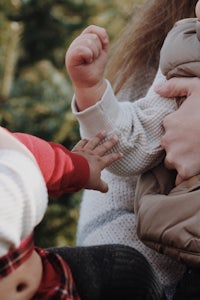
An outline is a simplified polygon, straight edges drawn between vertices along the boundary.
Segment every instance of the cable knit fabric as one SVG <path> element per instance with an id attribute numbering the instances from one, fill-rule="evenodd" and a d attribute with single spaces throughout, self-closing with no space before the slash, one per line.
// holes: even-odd
<path id="1" fill-rule="evenodd" d="M 37 165 L 28 157 L 18 151 L 10 149 L 0 149 L 0 191 L 1 197 L 0 206 L 1 215 L 0 232 L 1 239 L 0 240 L 0 256 L 5 255 L 10 249 L 18 247 L 23 239 L 25 239 L 32 232 L 34 228 L 41 220 L 45 213 L 48 199 L 46 188 L 43 177 Z"/>
<path id="2" fill-rule="evenodd" d="M 145 246 L 138 238 L 136 232 L 134 209 L 134 198 L 136 181 L 139 174 L 159 163 L 163 157 L 164 154 L 160 145 L 160 138 L 163 132 L 162 121 L 165 116 L 176 109 L 175 101 L 162 98 L 154 92 L 154 88 L 155 84 L 159 84 L 166 79 L 159 70 L 152 86 L 145 97 L 132 103 L 123 101 L 123 95 L 132 97 L 132 93 L 138 93 L 134 89 L 130 92 L 125 90 L 119 95 L 120 103 L 115 97 L 109 84 L 103 98 L 95 105 L 81 112 L 77 112 L 74 98 L 72 105 L 73 112 L 79 121 L 81 133 L 82 137 L 89 137 L 93 135 L 98 131 L 103 129 L 110 134 L 116 133 L 119 138 L 119 143 L 114 149 L 123 153 L 125 158 L 113 164 L 109 170 L 103 170 L 102 177 L 109 185 L 109 191 L 105 194 L 95 191 L 84 191 L 80 212 L 80 216 L 78 225 L 77 240 L 77 245 L 95 245 L 111 243 L 118 243 L 127 245 L 133 247 L 141 252 L 150 262 L 157 273 L 161 282 L 164 286 L 173 288 L 175 283 L 180 279 L 186 267 L 168 257 L 158 253 Z M 141 78 L 141 82 L 135 87 L 140 89 L 144 82 Z M 169 300 L 171 293 L 168 294 Z"/>

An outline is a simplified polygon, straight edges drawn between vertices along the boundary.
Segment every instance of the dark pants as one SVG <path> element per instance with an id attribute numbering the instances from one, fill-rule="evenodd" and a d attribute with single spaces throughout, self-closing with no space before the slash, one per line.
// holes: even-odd
<path id="1" fill-rule="evenodd" d="M 100 245 L 102 246 L 78 247 L 68 247 L 52 248 L 48 250 L 58 254 L 67 262 L 70 267 L 77 289 L 82 300 L 162 300 L 166 299 L 160 283 L 154 271 L 143 255 L 133 248 L 121 245 Z"/>

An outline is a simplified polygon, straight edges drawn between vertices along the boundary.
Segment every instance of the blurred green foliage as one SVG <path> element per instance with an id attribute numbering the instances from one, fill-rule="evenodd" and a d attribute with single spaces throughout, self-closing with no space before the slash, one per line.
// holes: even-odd
<path id="1" fill-rule="evenodd" d="M 0 0 L 0 106 L 0 125 L 8 128 L 13 131 L 19 131 L 36 135 L 47 140 L 61 143 L 69 149 L 78 141 L 79 137 L 78 125 L 71 112 L 71 100 L 73 92 L 70 81 L 65 71 L 64 62 L 65 51 L 71 41 L 83 28 L 92 23 L 106 27 L 112 39 L 123 24 L 127 19 L 132 0 L 127 0 L 122 3 L 118 1 L 72 0 Z M 41 224 L 36 228 L 36 241 L 38 245 L 45 247 L 61 245 L 74 245 L 81 193 L 77 193 L 64 195 L 58 199 L 49 199 L 49 206 L 45 217 Z"/>

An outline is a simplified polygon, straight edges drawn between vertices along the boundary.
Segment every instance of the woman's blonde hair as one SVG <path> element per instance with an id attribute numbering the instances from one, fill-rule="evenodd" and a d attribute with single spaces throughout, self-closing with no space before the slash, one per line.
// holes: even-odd
<path id="1" fill-rule="evenodd" d="M 139 74 L 141 69 L 146 69 L 154 67 L 155 71 L 157 69 L 159 61 L 159 54 L 164 40 L 167 34 L 177 20 L 189 17 L 194 17 L 195 13 L 195 6 L 198 0 L 144 0 L 140 7 L 134 10 L 133 17 L 129 20 L 128 24 L 115 44 L 112 50 L 112 55 L 109 59 L 107 70 L 107 76 L 113 85 L 116 93 L 119 91 L 131 75 L 137 81 L 137 73 Z M 153 78 L 150 78 L 149 85 L 153 79 Z"/>

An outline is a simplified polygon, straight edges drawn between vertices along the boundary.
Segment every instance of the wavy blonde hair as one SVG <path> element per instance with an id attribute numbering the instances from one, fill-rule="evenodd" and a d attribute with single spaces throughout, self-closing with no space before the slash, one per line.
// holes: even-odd
<path id="1" fill-rule="evenodd" d="M 137 74 L 141 74 L 140 70 L 154 67 L 154 71 L 148 80 L 150 85 L 158 67 L 160 50 L 164 40 L 168 32 L 176 21 L 183 18 L 194 17 L 195 13 L 195 6 L 198 0 L 144 0 L 138 9 L 134 9 L 132 17 L 128 22 L 128 24 L 121 34 L 116 43 L 114 43 L 111 51 L 112 55 L 109 59 L 107 70 L 107 76 L 113 85 L 116 93 L 120 91 L 120 90 L 131 75 L 137 81 Z"/>

